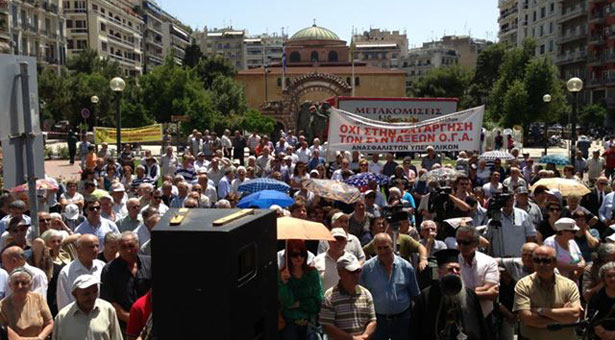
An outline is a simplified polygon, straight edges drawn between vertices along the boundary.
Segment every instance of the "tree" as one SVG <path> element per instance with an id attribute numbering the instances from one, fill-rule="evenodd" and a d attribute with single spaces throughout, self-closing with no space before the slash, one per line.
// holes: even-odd
<path id="1" fill-rule="evenodd" d="M 249 109 L 245 115 L 244 115 L 240 125 L 241 129 L 249 131 L 258 131 L 265 134 L 270 135 L 274 131 L 275 127 L 275 120 L 272 118 L 267 116 L 263 116 L 258 110 L 254 109 Z"/>
<path id="2" fill-rule="evenodd" d="M 183 61 L 183 65 L 186 67 L 193 68 L 199 64 L 199 62 L 203 56 L 199 46 L 195 44 L 192 44 L 185 49 L 185 53 Z"/>
<path id="3" fill-rule="evenodd" d="M 412 85 L 410 91 L 411 95 L 418 97 L 451 97 L 460 98 L 459 107 L 466 108 L 469 103 L 469 98 L 467 95 L 467 90 L 470 84 L 472 77 L 472 72 L 457 65 L 454 66 L 438 68 L 431 71 L 425 76 Z"/>
<path id="4" fill-rule="evenodd" d="M 212 98 L 215 109 L 222 114 L 226 116 L 236 114 L 244 114 L 247 109 L 247 105 L 242 86 L 229 77 L 220 75 L 214 79 L 211 86 Z"/>
<path id="5" fill-rule="evenodd" d="M 212 55 L 201 59 L 195 69 L 198 75 L 202 80 L 206 89 L 211 88 L 213 81 L 219 76 L 235 77 L 236 72 L 235 67 L 226 59 L 222 56 L 218 55 Z"/>
<path id="6" fill-rule="evenodd" d="M 586 105 L 580 112 L 579 115 L 579 122 L 586 127 L 593 125 L 603 125 L 607 117 L 607 109 L 601 105 L 597 104 Z"/>
<path id="7" fill-rule="evenodd" d="M 501 43 L 496 43 L 488 46 L 479 54 L 475 71 L 469 91 L 468 91 L 472 99 L 472 106 L 478 106 L 483 104 L 487 101 L 489 94 L 498 78 L 499 74 L 499 70 L 505 56 L 507 47 Z"/>
<path id="8" fill-rule="evenodd" d="M 109 60 L 109 58 L 100 58 L 96 50 L 90 49 L 85 49 L 79 54 L 68 60 L 66 65 L 68 69 L 74 72 L 79 73 L 91 74 L 96 72 L 101 74 L 105 77 L 111 79 L 114 77 L 121 75 L 121 70 L 118 62 Z"/>
<path id="9" fill-rule="evenodd" d="M 54 70 L 48 68 L 42 70 L 38 76 L 38 85 L 39 99 L 41 103 L 41 115 L 43 119 L 50 119 L 57 121 L 65 119 L 65 114 L 70 107 L 71 97 L 72 99 L 71 93 L 68 89 L 68 83 L 66 78 L 68 73 L 66 69 L 61 69 L 61 74 Z"/>
<path id="10" fill-rule="evenodd" d="M 502 115 L 503 113 L 502 124 L 505 126 L 512 126 L 516 124 L 522 124 L 525 120 L 526 115 L 527 117 L 528 92 L 525 87 L 524 83 L 520 80 L 515 80 L 508 89 L 502 101 Z"/>

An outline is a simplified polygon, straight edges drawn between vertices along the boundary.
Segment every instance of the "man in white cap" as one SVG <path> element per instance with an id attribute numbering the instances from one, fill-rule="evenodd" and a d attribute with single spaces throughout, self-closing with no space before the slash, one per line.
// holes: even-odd
<path id="1" fill-rule="evenodd" d="M 328 241 L 329 245 L 329 249 L 327 251 L 316 256 L 314 260 L 314 265 L 319 272 L 322 282 L 322 289 L 325 291 L 337 284 L 340 278 L 336 266 L 337 261 L 340 257 L 348 255 L 356 258 L 355 256 L 345 251 L 344 249 L 346 245 L 348 234 L 341 228 L 334 228 L 330 231 L 335 240 L 336 241 Z"/>
<path id="2" fill-rule="evenodd" d="M 342 212 L 337 212 L 332 216 L 331 220 L 331 224 L 332 228 L 342 228 L 347 234 L 347 241 L 345 247 L 345 251 L 350 253 L 354 255 L 359 261 L 361 263 L 365 262 L 366 256 L 359 240 L 357 237 L 349 233 L 349 215 L 345 214 Z M 318 254 L 326 252 L 329 248 L 329 243 L 324 241 L 320 241 L 318 245 Z"/>
<path id="3" fill-rule="evenodd" d="M 99 280 L 96 276 L 85 274 L 76 278 L 72 285 L 72 294 L 76 301 L 61 309 L 55 319 L 52 340 L 68 339 L 99 340 L 97 339 L 123 340 L 122 334 L 115 310 L 111 304 L 103 300 L 98 298 Z"/>
<path id="4" fill-rule="evenodd" d="M 370 339 L 376 330 L 376 317 L 373 298 L 370 292 L 359 284 L 359 279 L 361 275 L 361 266 L 357 259 L 349 254 L 346 254 L 338 259 L 336 265 L 340 279 L 338 284 L 328 289 L 324 295 L 319 316 L 319 322 L 323 327 L 325 332 L 330 339 Z"/>
<path id="5" fill-rule="evenodd" d="M 111 184 L 110 194 L 113 199 L 113 204 L 112 208 L 116 215 L 119 220 L 128 214 L 127 207 L 126 208 L 125 190 L 124 186 L 120 182 Z"/>

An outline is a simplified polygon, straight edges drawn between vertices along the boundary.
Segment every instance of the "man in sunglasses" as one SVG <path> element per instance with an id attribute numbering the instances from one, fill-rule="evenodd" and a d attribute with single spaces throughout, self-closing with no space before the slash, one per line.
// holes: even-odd
<path id="1" fill-rule="evenodd" d="M 104 238 L 107 232 L 112 232 L 119 233 L 119 230 L 115 223 L 111 221 L 101 217 L 101 204 L 99 200 L 95 199 L 91 199 L 85 201 L 84 209 L 86 216 L 86 220 L 81 223 L 75 230 L 75 233 L 84 234 L 91 234 L 97 236 L 99 240 L 100 251 L 104 250 Z"/>
<path id="2" fill-rule="evenodd" d="M 7 229 L 7 227 L 12 218 L 17 217 L 22 217 L 29 225 L 30 221 L 30 217 L 24 214 L 27 209 L 25 202 L 21 200 L 15 200 L 10 202 L 8 207 L 9 214 L 3 217 L 0 221 L 0 233 L 4 233 Z"/>
<path id="3" fill-rule="evenodd" d="M 580 296 L 577 286 L 573 281 L 555 273 L 556 261 L 556 254 L 554 249 L 546 246 L 541 246 L 534 249 L 532 260 L 534 264 L 535 273 L 523 278 L 516 284 L 513 312 L 517 312 L 521 323 L 520 334 L 523 338 L 535 340 L 550 339 L 576 339 L 575 329 L 571 327 L 555 331 L 546 330 L 547 325 L 556 323 L 563 324 L 576 322 L 581 314 Z"/>

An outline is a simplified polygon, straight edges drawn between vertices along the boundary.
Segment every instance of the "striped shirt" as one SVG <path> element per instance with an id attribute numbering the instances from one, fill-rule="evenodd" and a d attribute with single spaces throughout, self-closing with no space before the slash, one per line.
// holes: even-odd
<path id="1" fill-rule="evenodd" d="M 326 325 L 335 326 L 351 335 L 358 335 L 362 334 L 369 323 L 376 320 L 376 316 L 372 296 L 370 292 L 365 288 L 359 285 L 356 286 L 355 293 L 351 295 L 345 292 L 339 284 L 328 289 L 324 296 L 319 317 L 320 324 L 324 326 Z M 336 340 L 336 339 L 329 337 L 330 340 Z"/>

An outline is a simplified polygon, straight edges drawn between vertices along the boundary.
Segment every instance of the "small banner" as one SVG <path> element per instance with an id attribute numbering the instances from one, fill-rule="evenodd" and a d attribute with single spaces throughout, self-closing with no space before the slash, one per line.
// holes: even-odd
<path id="1" fill-rule="evenodd" d="M 157 142 L 162 140 L 162 124 L 156 124 L 137 128 L 121 128 L 121 143 L 127 143 Z M 112 143 L 116 142 L 116 128 L 100 127 L 94 127 L 95 143 L 99 144 L 103 142 Z"/>
<path id="2" fill-rule="evenodd" d="M 484 106 L 474 108 L 449 114 L 437 118 L 415 123 L 389 123 L 366 118 L 344 111 L 332 108 L 329 122 L 328 149 L 332 151 L 389 152 L 423 152 L 427 146 L 433 146 L 436 151 L 446 151 L 479 150 L 481 132 L 484 113 Z"/>

